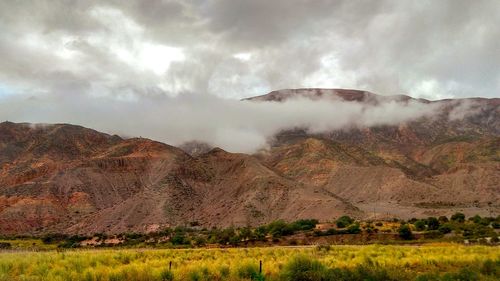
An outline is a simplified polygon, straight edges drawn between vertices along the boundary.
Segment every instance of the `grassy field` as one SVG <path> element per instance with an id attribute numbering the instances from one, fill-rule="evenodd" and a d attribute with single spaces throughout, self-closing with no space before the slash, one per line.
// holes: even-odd
<path id="1" fill-rule="evenodd" d="M 466 246 L 450 244 L 431 244 L 423 246 L 341 246 L 300 248 L 273 247 L 269 248 L 188 249 L 184 250 L 176 249 L 159 250 L 151 249 L 72 250 L 61 252 L 50 251 L 44 252 L 11 251 L 0 252 L 0 280 L 101 280 L 105 281 L 130 280 L 322 280 L 500 280 L 500 251 L 499 247 L 483 246 Z M 259 263 L 262 259 L 264 271 L 259 275 Z M 172 261 L 172 270 L 168 269 Z"/>

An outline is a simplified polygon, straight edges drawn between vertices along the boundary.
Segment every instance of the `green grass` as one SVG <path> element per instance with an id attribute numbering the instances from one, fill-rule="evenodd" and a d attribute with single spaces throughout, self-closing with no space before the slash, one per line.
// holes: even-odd
<path id="1" fill-rule="evenodd" d="M 254 248 L 162 250 L 154 249 L 128 249 L 74 250 L 62 252 L 49 251 L 45 252 L 13 251 L 0 252 L 0 280 L 14 281 L 19 280 L 41 281 L 70 280 L 97 280 L 106 281 L 129 280 L 309 280 L 470 280 L 498 280 L 500 276 L 500 252 L 498 247 L 482 246 L 465 246 L 445 243 L 420 246 L 384 246 L 380 245 L 360 246 L 336 246 L 316 248 L 286 248 L 280 247 Z M 259 260 L 263 260 L 263 274 L 258 274 Z M 167 269 L 172 261 L 172 271 Z M 306 272 L 301 278 L 298 272 Z"/>

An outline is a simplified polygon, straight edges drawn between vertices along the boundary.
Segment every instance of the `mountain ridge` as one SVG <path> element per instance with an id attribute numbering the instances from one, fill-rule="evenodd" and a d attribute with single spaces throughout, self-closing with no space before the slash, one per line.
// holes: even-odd
<path id="1" fill-rule="evenodd" d="M 168 226 L 184 225 L 193 222 L 208 227 L 260 225 L 278 219 L 291 220 L 305 218 L 314 218 L 327 221 L 344 214 L 364 219 L 439 215 L 457 212 L 487 214 L 500 211 L 500 108 L 500 99 L 478 99 L 472 106 L 474 114 L 453 120 L 448 117 L 461 104 L 455 100 L 428 101 L 414 100 L 423 103 L 443 102 L 443 110 L 432 119 L 422 119 L 395 126 L 378 126 L 366 128 L 354 128 L 313 134 L 299 128 L 281 132 L 274 137 L 268 150 L 259 151 L 252 155 L 230 152 L 198 142 L 179 148 L 144 138 L 124 138 L 69 124 L 38 124 L 0 122 L 0 234 L 30 234 L 56 232 L 91 234 L 97 232 L 115 233 L 132 231 L 143 232 L 155 231 Z M 340 96 L 347 102 L 378 103 L 387 99 L 364 91 L 344 90 Z M 317 95 L 317 89 L 310 90 L 296 89 L 291 94 L 302 96 Z M 285 95 L 275 92 L 253 99 L 261 102 Z M 389 101 L 407 102 L 411 97 L 403 96 Z M 321 94 L 337 95 L 338 89 L 331 89 Z M 183 150 L 196 152 L 191 155 Z"/>

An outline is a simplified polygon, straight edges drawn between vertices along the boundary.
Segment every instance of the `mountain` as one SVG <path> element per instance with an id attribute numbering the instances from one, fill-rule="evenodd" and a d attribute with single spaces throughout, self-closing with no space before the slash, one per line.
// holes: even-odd
<path id="1" fill-rule="evenodd" d="M 324 188 L 345 199 L 365 212 L 366 217 L 386 217 L 397 216 L 404 217 L 448 214 L 459 211 L 471 214 L 480 213 L 487 215 L 498 212 L 500 193 L 500 99 L 489 99 L 479 98 L 431 101 L 403 96 L 381 96 L 362 91 L 337 89 L 292 89 L 272 92 L 266 95 L 248 99 L 259 102 L 281 102 L 298 97 L 323 98 L 374 105 L 386 102 L 415 102 L 438 106 L 435 114 L 395 126 L 380 126 L 355 128 L 312 134 L 302 128 L 280 132 L 273 140 L 271 150 L 260 155 L 261 160 L 294 180 Z"/>
<path id="2" fill-rule="evenodd" d="M 0 234 L 17 234 L 52 232 L 82 233 L 89 234 L 98 232 L 117 233 L 132 231 L 144 232 L 194 222 L 207 226 L 256 225 L 280 218 L 288 219 L 317 217 L 323 220 L 346 213 L 362 215 L 357 208 L 320 188 L 305 185 L 285 178 L 261 163 L 253 156 L 226 152 L 218 148 L 194 158 L 177 148 L 143 138 L 124 139 L 81 127 L 66 124 L 48 125 L 17 124 L 5 122 L 0 124 L 1 145 L 0 150 L 2 157 L 0 179 Z"/>
<path id="3" fill-rule="evenodd" d="M 241 102 L 283 102 L 290 98 L 327 98 L 372 105 L 388 102 L 406 103 L 413 102 L 439 106 L 436 114 L 399 125 L 353 128 L 321 133 L 309 133 L 305 127 L 282 131 L 270 141 L 270 148 L 251 155 L 231 153 L 195 140 L 178 148 L 144 138 L 125 139 L 75 125 L 53 124 L 0 123 L 0 234 L 30 234 L 57 232 L 90 234 L 98 232 L 117 233 L 131 231 L 146 232 L 172 226 L 194 223 L 209 227 L 258 225 L 278 219 L 316 218 L 325 222 L 344 214 L 360 218 L 381 218 L 447 215 L 457 211 L 480 215 L 498 214 L 500 205 L 500 99 L 473 99 L 430 101 L 403 96 L 381 96 L 364 91 L 333 89 L 296 89 L 276 91 Z"/>

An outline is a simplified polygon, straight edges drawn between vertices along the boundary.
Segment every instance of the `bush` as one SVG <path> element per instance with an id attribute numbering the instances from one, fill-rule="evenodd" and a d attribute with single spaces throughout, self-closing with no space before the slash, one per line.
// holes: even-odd
<path id="1" fill-rule="evenodd" d="M 440 216 L 438 219 L 440 223 L 445 223 L 449 221 L 447 217 L 445 216 Z"/>
<path id="2" fill-rule="evenodd" d="M 314 229 L 319 222 L 318 220 L 314 219 L 305 219 L 301 220 L 298 220 L 293 223 L 293 228 L 296 230 L 310 230 Z"/>
<path id="3" fill-rule="evenodd" d="M 429 217 L 427 220 L 427 228 L 430 230 L 436 230 L 438 229 L 440 225 L 438 219 L 437 219 L 434 217 Z"/>
<path id="4" fill-rule="evenodd" d="M 415 227 L 417 231 L 422 231 L 426 229 L 426 224 L 425 222 L 421 220 L 417 220 L 414 224 Z"/>
<path id="5" fill-rule="evenodd" d="M 68 238 L 66 235 L 58 233 L 51 233 L 43 236 L 42 239 L 41 239 L 44 244 L 48 244 L 58 242 L 60 242 Z"/>
<path id="6" fill-rule="evenodd" d="M 440 226 L 438 230 L 443 234 L 451 233 L 453 229 L 451 224 L 449 223 L 445 223 Z"/>
<path id="7" fill-rule="evenodd" d="M 239 278 L 253 280 L 264 280 L 264 279 L 263 275 L 259 273 L 259 265 L 255 264 L 248 263 L 241 266 L 237 269 L 237 274 Z"/>
<path id="8" fill-rule="evenodd" d="M 481 273 L 485 275 L 496 276 L 500 276 L 500 261 L 495 262 L 489 259 L 483 263 L 483 264 L 481 268 Z"/>
<path id="9" fill-rule="evenodd" d="M 334 235 L 338 234 L 338 232 L 335 228 L 331 228 L 327 230 L 325 234 L 328 235 Z"/>
<path id="10" fill-rule="evenodd" d="M 162 281 L 170 281 L 174 280 L 174 278 L 173 273 L 169 270 L 165 270 L 160 273 L 160 277 Z"/>
<path id="11" fill-rule="evenodd" d="M 448 273 L 444 275 L 442 279 L 445 280 L 451 280 L 470 281 L 479 280 L 479 277 L 477 273 L 467 268 L 463 268 L 457 273 Z"/>
<path id="12" fill-rule="evenodd" d="M 465 220 L 465 215 L 462 213 L 457 212 L 456 214 L 455 212 L 455 214 L 451 216 L 451 220 L 456 222 L 463 223 Z"/>
<path id="13" fill-rule="evenodd" d="M 413 238 L 413 234 L 410 228 L 407 224 L 404 224 L 400 226 L 398 231 L 399 235 L 399 237 L 405 240 L 412 240 Z"/>
<path id="14" fill-rule="evenodd" d="M 343 216 L 336 220 L 336 224 L 338 228 L 344 228 L 350 225 L 354 222 L 354 220 L 348 216 Z"/>
<path id="15" fill-rule="evenodd" d="M 318 261 L 305 256 L 296 256 L 289 261 L 284 267 L 281 273 L 281 279 L 284 281 L 318 281 L 329 280 L 329 277 L 327 280 L 328 271 L 325 266 Z"/>
<path id="16" fill-rule="evenodd" d="M 418 281 L 439 281 L 441 280 L 438 274 L 432 273 L 426 273 L 428 274 L 423 274 L 418 276 L 415 280 Z"/>
<path id="17" fill-rule="evenodd" d="M 292 235 L 295 232 L 292 226 L 288 224 L 284 221 L 282 220 L 278 220 L 271 223 L 267 226 L 268 232 L 270 234 L 274 237 L 278 238 L 282 236 Z"/>
<path id="18" fill-rule="evenodd" d="M 206 239 L 202 236 L 197 236 L 194 240 L 194 244 L 199 247 L 201 247 L 205 245 L 206 243 Z"/>
<path id="19" fill-rule="evenodd" d="M 436 239 L 441 238 L 443 237 L 443 233 L 439 231 L 435 230 L 432 230 L 424 233 L 424 238 L 429 239 Z"/>
<path id="20" fill-rule="evenodd" d="M 348 227 L 347 232 L 349 234 L 359 234 L 361 232 L 360 225 L 356 223 L 357 224 L 353 224 Z"/>
<path id="21" fill-rule="evenodd" d="M 374 281 L 399 281 L 400 279 L 391 278 L 386 270 L 382 268 L 376 267 L 359 266 L 354 269 L 352 276 L 348 279 L 344 279 L 346 280 L 350 280 L 363 281 L 367 280 Z"/>
<path id="22" fill-rule="evenodd" d="M 190 243 L 189 239 L 186 238 L 184 233 L 179 233 L 181 232 L 177 233 L 171 238 L 172 245 L 183 245 L 190 244 Z"/>

